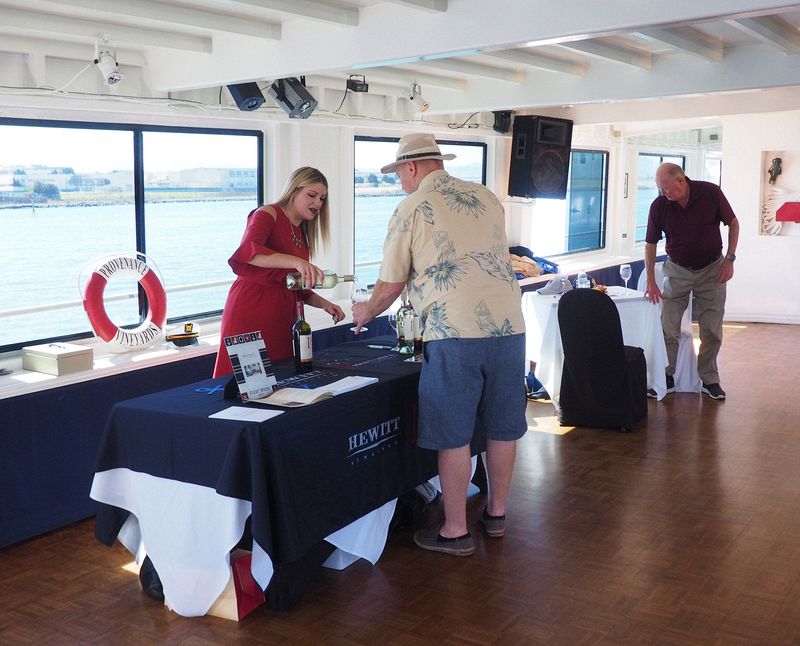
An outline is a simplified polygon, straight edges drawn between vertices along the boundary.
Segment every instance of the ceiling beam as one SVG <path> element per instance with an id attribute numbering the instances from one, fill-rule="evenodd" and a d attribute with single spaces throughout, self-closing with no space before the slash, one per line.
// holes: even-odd
<path id="1" fill-rule="evenodd" d="M 445 58 L 447 59 L 426 60 L 416 64 L 417 68 L 425 70 L 432 69 L 501 81 L 519 84 L 525 82 L 525 73 L 520 71 L 495 67 L 454 58 Z"/>
<path id="2" fill-rule="evenodd" d="M 394 4 L 399 4 L 435 12 L 443 12 L 447 11 L 447 0 L 388 0 Z"/>
<path id="3" fill-rule="evenodd" d="M 623 48 L 610 45 L 599 40 L 589 39 L 563 43 L 559 45 L 568 49 L 580 51 L 587 54 L 631 66 L 643 69 L 650 69 L 652 66 L 652 56 L 650 52 L 628 48 Z"/>
<path id="4" fill-rule="evenodd" d="M 308 0 L 232 0 L 227 6 L 233 6 L 240 4 L 262 8 L 320 21 L 348 26 L 357 26 L 359 22 L 359 7 L 336 6 L 325 3 Z"/>
<path id="5" fill-rule="evenodd" d="M 643 30 L 638 33 L 648 38 L 662 43 L 674 48 L 685 51 L 691 54 L 712 62 L 720 62 L 723 57 L 723 47 L 721 39 L 709 36 L 697 29 L 687 26 L 680 26 L 671 28 Z"/>
<path id="6" fill-rule="evenodd" d="M 92 40 L 98 40 L 107 36 L 112 45 L 122 43 L 143 46 L 154 46 L 209 54 L 212 50 L 212 41 L 210 37 L 194 36 L 179 32 L 127 26 L 114 23 L 90 21 L 43 13 L 0 7 L 0 24 L 4 30 L 10 27 L 22 30 L 40 33 L 57 33 L 73 37 L 78 36 Z"/>
<path id="7" fill-rule="evenodd" d="M 279 23 L 236 16 L 150 0 L 50 0 L 58 4 L 73 7 L 80 7 L 102 12 L 108 12 L 126 16 L 200 28 L 279 40 L 281 36 L 281 27 Z"/>
<path id="8" fill-rule="evenodd" d="M 765 17 L 744 18 L 728 21 L 728 23 L 761 41 L 780 50 L 786 54 L 800 54 L 800 30 L 786 20 L 778 16 L 763 16 Z"/>
<path id="9" fill-rule="evenodd" d="M 521 65 L 542 70 L 569 74 L 577 76 L 583 76 L 585 72 L 585 65 L 582 63 L 576 63 L 548 57 L 522 50 L 505 50 L 501 51 L 487 51 L 480 54 L 483 56 L 490 56 L 494 58 L 511 62 Z"/>
<path id="10" fill-rule="evenodd" d="M 388 82 L 396 81 L 410 85 L 413 81 L 423 85 L 428 85 L 443 89 L 463 91 L 467 89 L 468 85 L 467 80 L 428 74 L 417 69 L 408 68 L 400 66 L 392 67 L 375 67 L 368 70 L 364 70 L 367 82 L 372 78 L 384 79 Z"/>

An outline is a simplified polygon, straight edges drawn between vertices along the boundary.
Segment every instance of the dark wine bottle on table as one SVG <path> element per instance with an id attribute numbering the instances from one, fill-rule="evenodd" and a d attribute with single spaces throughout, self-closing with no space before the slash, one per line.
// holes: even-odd
<path id="1" fill-rule="evenodd" d="M 310 324 L 304 318 L 304 302 L 298 299 L 296 306 L 297 314 L 297 319 L 292 328 L 295 368 L 297 373 L 303 373 L 310 372 L 313 368 L 312 331 Z"/>

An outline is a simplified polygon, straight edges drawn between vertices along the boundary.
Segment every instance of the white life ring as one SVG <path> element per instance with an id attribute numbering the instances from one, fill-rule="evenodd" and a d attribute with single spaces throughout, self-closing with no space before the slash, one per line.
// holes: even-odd
<path id="1" fill-rule="evenodd" d="M 167 311 L 166 304 L 166 294 L 161 282 L 156 274 L 145 262 L 134 256 L 121 255 L 104 258 L 99 261 L 85 287 L 83 298 L 83 305 L 96 336 L 116 349 L 127 350 L 140 349 L 156 343 L 163 337 Z M 104 305 L 104 291 L 109 280 L 115 276 L 135 278 L 143 288 L 148 304 L 148 313 L 144 322 L 132 329 L 123 329 L 114 324 L 107 314 Z"/>

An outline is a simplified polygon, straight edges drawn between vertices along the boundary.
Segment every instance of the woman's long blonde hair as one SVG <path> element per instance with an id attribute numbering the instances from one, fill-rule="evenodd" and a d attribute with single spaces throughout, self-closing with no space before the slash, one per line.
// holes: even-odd
<path id="1" fill-rule="evenodd" d="M 330 236 L 329 232 L 330 222 L 328 202 L 330 196 L 326 196 L 322 203 L 318 216 L 312 222 L 302 221 L 301 226 L 308 244 L 310 257 L 313 257 L 322 243 L 326 248 L 329 243 Z M 297 193 L 304 188 L 313 184 L 322 183 L 328 191 L 328 182 L 325 176 L 317 169 L 310 167 L 302 167 L 295 170 L 289 178 L 283 194 L 276 203 L 283 208 L 286 208 Z"/>

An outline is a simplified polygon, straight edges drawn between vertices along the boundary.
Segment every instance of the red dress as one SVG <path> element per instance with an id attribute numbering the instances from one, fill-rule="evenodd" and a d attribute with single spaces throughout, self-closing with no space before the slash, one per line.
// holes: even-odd
<path id="1" fill-rule="evenodd" d="M 278 361 L 292 357 L 293 351 L 291 330 L 296 318 L 296 300 L 298 292 L 286 288 L 285 277 L 293 269 L 260 268 L 247 263 L 256 255 L 279 253 L 293 255 L 309 261 L 309 250 L 302 230 L 291 223 L 282 209 L 276 205 L 271 205 L 277 213 L 277 219 L 262 210 L 253 211 L 248 217 L 247 225 L 239 246 L 228 262 L 237 277 L 231 287 L 223 311 L 220 336 L 221 342 L 214 370 L 214 377 L 233 373 L 223 339 L 228 336 L 260 330 L 271 360 Z M 301 292 L 301 298 L 305 298 L 311 292 Z"/>

